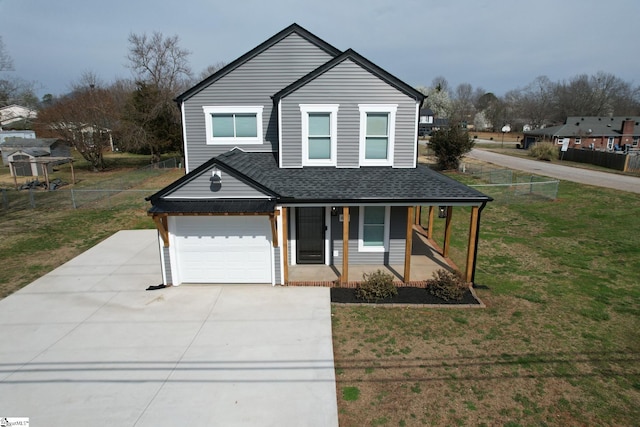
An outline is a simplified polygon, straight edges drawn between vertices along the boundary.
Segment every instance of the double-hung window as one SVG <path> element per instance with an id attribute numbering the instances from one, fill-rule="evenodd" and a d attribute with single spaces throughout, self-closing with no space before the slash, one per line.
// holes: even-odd
<path id="1" fill-rule="evenodd" d="M 337 134 L 337 123 L 338 105 L 318 104 L 305 104 L 300 106 L 302 126 L 302 162 L 303 166 L 336 166 Z"/>
<path id="2" fill-rule="evenodd" d="M 397 105 L 393 104 L 359 104 L 360 118 L 360 166 L 393 166 L 393 152 L 395 133 L 395 121 Z"/>
<path id="3" fill-rule="evenodd" d="M 359 251 L 364 252 L 381 252 L 388 251 L 389 241 L 389 228 L 390 208 L 383 206 L 364 206 L 360 208 L 359 223 Z"/>
<path id="4" fill-rule="evenodd" d="M 207 144 L 260 144 L 263 142 L 262 119 L 263 106 L 203 106 L 205 116 L 206 140 Z"/>

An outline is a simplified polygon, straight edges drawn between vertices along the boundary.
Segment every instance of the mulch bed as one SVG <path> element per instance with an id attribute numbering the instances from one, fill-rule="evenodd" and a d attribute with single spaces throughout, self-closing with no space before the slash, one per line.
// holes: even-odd
<path id="1" fill-rule="evenodd" d="M 432 305 L 473 305 L 482 306 L 482 304 L 474 295 L 470 290 L 466 291 L 461 301 L 446 301 L 431 294 L 425 288 L 409 287 L 398 287 L 398 293 L 396 296 L 375 302 L 370 304 L 409 304 Z M 368 303 L 366 301 L 356 298 L 355 288 L 331 288 L 330 292 L 332 303 L 357 304 Z"/>

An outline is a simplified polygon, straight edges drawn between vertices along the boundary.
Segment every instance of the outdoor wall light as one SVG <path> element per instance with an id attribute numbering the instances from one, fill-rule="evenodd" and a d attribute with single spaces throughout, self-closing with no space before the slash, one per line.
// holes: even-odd
<path id="1" fill-rule="evenodd" d="M 332 208 L 331 206 L 331 216 L 337 216 L 337 209 L 334 205 Z"/>
<path id="2" fill-rule="evenodd" d="M 438 217 L 441 218 L 445 218 L 447 217 L 447 213 L 448 207 L 444 206 L 439 206 L 439 210 Z"/>
<path id="3" fill-rule="evenodd" d="M 222 173 L 218 168 L 214 167 L 211 172 L 212 176 L 211 179 L 212 182 L 221 183 L 221 179 Z"/>

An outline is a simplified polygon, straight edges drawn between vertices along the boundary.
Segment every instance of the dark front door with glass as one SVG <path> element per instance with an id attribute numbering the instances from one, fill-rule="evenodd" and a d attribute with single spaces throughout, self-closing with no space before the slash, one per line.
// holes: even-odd
<path id="1" fill-rule="evenodd" d="M 297 257 L 297 263 L 302 264 L 323 264 L 325 261 L 324 255 L 325 223 L 325 209 L 322 207 L 311 207 L 307 208 L 296 208 L 296 215 Z"/>

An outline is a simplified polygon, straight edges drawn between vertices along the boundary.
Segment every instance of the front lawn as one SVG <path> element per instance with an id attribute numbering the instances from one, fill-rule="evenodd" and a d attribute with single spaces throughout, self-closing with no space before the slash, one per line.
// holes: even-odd
<path id="1" fill-rule="evenodd" d="M 478 296 L 489 306 L 484 310 L 359 307 L 333 306 L 334 343 L 340 426 L 384 425 L 475 425 L 498 426 L 554 425 L 637 425 L 640 415 L 640 226 L 636 217 L 640 209 L 640 198 L 633 194 L 563 182 L 556 202 L 490 203 L 483 213 L 476 282 Z M 451 257 L 460 265 L 464 265 L 469 213 L 455 209 Z M 441 241 L 443 220 L 436 219 L 436 241 Z"/>

